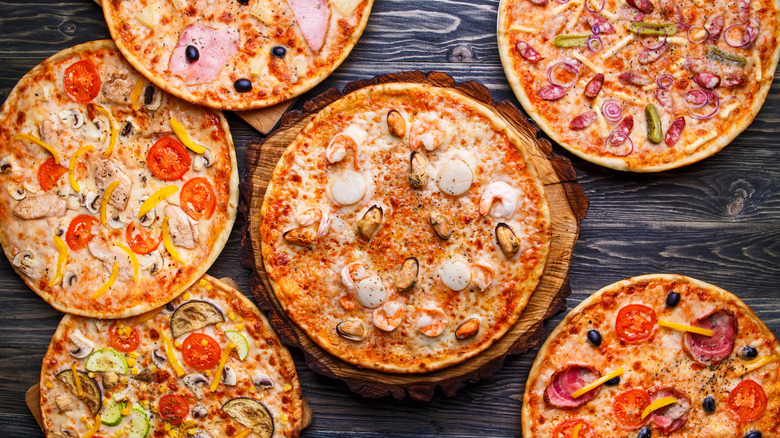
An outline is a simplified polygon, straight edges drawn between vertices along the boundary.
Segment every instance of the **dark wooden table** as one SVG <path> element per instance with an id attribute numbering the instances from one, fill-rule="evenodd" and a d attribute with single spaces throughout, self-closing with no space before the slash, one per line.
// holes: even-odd
<path id="1" fill-rule="evenodd" d="M 710 282 L 741 296 L 776 334 L 780 332 L 780 93 L 776 82 L 763 109 L 750 127 L 720 154 L 680 170 L 648 175 L 626 174 L 608 170 L 577 159 L 556 146 L 556 150 L 571 158 L 591 203 L 574 256 L 571 280 L 573 292 L 568 302 L 571 308 L 600 287 L 629 276 L 658 272 L 680 273 Z M 377 0 L 364 35 L 345 63 L 327 81 L 305 95 L 304 99 L 332 87 L 340 88 L 350 81 L 406 70 L 443 71 L 459 81 L 476 80 L 487 86 L 497 98 L 515 101 L 501 67 L 496 44 L 497 0 Z M 508 360 L 502 371 L 459 392 L 454 399 L 439 394 L 429 403 L 363 399 L 350 393 L 345 384 L 319 376 L 306 368 L 299 351 L 293 351 L 305 394 L 314 412 L 314 422 L 302 437 L 489 437 L 520 436 L 520 409 L 525 380 L 536 350 Z M 0 437 L 39 437 L 43 435 L 24 403 L 24 392 L 38 380 L 42 357 L 62 315 L 29 291 L 4 258 L 0 262 Z M 98 7 L 89 0 L 1 0 L 0 5 L 0 101 L 4 100 L 19 78 L 46 57 L 78 43 L 110 37 Z M 243 219 L 239 218 L 224 252 L 208 272 L 217 277 L 230 276 L 246 290 L 249 274 L 237 261 Z M 228 114 L 237 149 L 242 176 L 247 172 L 243 161 L 246 142 L 259 135 L 238 117 Z M 558 314 L 546 327 L 548 331 L 564 316 Z"/>

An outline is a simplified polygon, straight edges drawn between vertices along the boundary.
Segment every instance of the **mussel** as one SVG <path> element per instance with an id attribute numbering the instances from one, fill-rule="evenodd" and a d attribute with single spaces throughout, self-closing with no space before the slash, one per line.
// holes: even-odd
<path id="1" fill-rule="evenodd" d="M 460 324 L 456 330 L 455 335 L 457 339 L 462 340 L 475 336 L 478 333 L 480 321 L 476 318 L 472 318 Z"/>
<path id="2" fill-rule="evenodd" d="M 406 123 L 402 115 L 397 110 L 391 109 L 387 114 L 387 123 L 390 133 L 394 135 L 399 138 L 403 138 L 406 132 Z"/>
<path id="3" fill-rule="evenodd" d="M 284 240 L 291 244 L 306 247 L 311 245 L 314 241 L 316 237 L 316 232 L 309 228 L 302 227 L 300 228 L 292 229 L 285 232 L 283 235 Z"/>
<path id="4" fill-rule="evenodd" d="M 408 257 L 403 263 L 396 279 L 395 286 L 398 290 L 405 291 L 414 287 L 417 281 L 419 269 L 419 262 L 417 258 L 413 257 Z"/>
<path id="5" fill-rule="evenodd" d="M 362 218 L 358 221 L 357 225 L 358 231 L 361 237 L 369 241 L 379 228 L 383 219 L 383 210 L 381 206 L 374 205 L 368 209 Z"/>
<path id="6" fill-rule="evenodd" d="M 502 222 L 496 226 L 495 232 L 497 240 L 502 251 L 507 258 L 511 258 L 517 253 L 520 248 L 520 241 L 510 226 Z"/>
<path id="7" fill-rule="evenodd" d="M 452 226 L 449 219 L 444 215 L 437 212 L 433 212 L 430 217 L 430 221 L 433 228 L 436 233 L 441 239 L 446 240 L 450 238 L 453 231 Z"/>
<path id="8" fill-rule="evenodd" d="M 354 320 L 347 320 L 339 323 L 336 327 L 337 333 L 344 338 L 353 341 L 360 341 L 364 340 L 367 334 L 367 330 L 365 325 L 362 321 Z"/>
<path id="9" fill-rule="evenodd" d="M 419 151 L 413 151 L 410 157 L 410 169 L 408 179 L 410 186 L 414 189 L 422 189 L 428 184 L 429 177 L 427 169 L 428 167 L 429 161 L 424 153 Z"/>

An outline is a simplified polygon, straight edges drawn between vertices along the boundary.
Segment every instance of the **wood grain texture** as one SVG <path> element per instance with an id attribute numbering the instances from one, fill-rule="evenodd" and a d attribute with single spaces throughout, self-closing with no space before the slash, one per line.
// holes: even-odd
<path id="1" fill-rule="evenodd" d="M 570 280 L 572 294 L 567 301 L 570 308 L 601 287 L 632 275 L 663 271 L 691 276 L 720 286 L 744 299 L 776 334 L 780 334 L 780 178 L 780 72 L 764 106 L 750 127 L 723 151 L 694 165 L 655 175 L 631 175 L 604 169 L 572 156 L 556 145 L 552 148 L 570 159 L 590 202 L 588 216 L 581 224 L 580 238 L 574 251 Z M 368 26 L 348 59 L 324 82 L 302 97 L 301 101 L 334 87 L 340 89 L 350 82 L 382 74 L 413 70 L 446 72 L 458 82 L 477 80 L 488 88 L 497 100 L 509 99 L 516 104 L 499 62 L 495 31 L 498 0 L 463 1 L 457 0 L 382 0 L 375 3 Z M 454 398 L 437 393 L 429 403 L 362 398 L 351 393 L 345 383 L 309 371 L 301 352 L 292 350 L 304 392 L 314 412 L 314 421 L 302 438 L 350 438 L 519 437 L 520 402 L 535 350 L 509 358 L 497 374 L 460 390 Z M 40 438 L 43 434 L 24 403 L 25 391 L 37 381 L 43 355 L 62 315 L 29 291 L 5 259 L 0 262 L 0 437 Z M 4 100 L 19 78 L 46 57 L 72 45 L 110 36 L 98 7 L 89 0 L 0 0 L 0 101 Z M 240 266 L 238 254 L 244 221 L 239 217 L 228 243 L 209 273 L 215 277 L 230 276 L 248 291 L 250 272 Z M 228 113 L 242 176 L 247 174 L 245 155 L 246 143 L 258 138 L 256 131 L 234 114 Z M 558 313 L 544 326 L 547 332 L 564 316 Z"/>
<path id="2" fill-rule="evenodd" d="M 409 398 L 420 401 L 430 401 L 437 387 L 451 396 L 468 383 L 489 377 L 501 367 L 508 354 L 522 354 L 540 342 L 543 320 L 565 309 L 565 299 L 569 294 L 568 276 L 572 251 L 579 233 L 579 223 L 586 215 L 588 203 L 569 160 L 553 153 L 549 141 L 536 139 L 538 130 L 526 120 L 515 106 L 505 101 L 495 103 L 488 89 L 475 82 L 456 83 L 450 76 L 442 73 L 413 71 L 380 76 L 347 84 L 342 93 L 333 88 L 303 103 L 304 111 L 287 114 L 278 129 L 262 143 L 251 143 L 247 150 L 249 175 L 242 181 L 241 190 L 247 227 L 242 244 L 241 261 L 256 271 L 249 285 L 262 309 L 270 313 L 272 323 L 284 342 L 302 349 L 309 367 L 324 375 L 344 380 L 353 392 L 375 398 L 390 395 L 397 399 Z M 355 367 L 329 354 L 317 345 L 287 317 L 272 291 L 262 266 L 261 241 L 259 235 L 261 220 L 260 213 L 264 194 L 279 158 L 301 129 L 321 110 L 344 95 L 368 86 L 395 82 L 423 83 L 448 88 L 484 104 L 514 129 L 531 164 L 539 174 L 550 206 L 552 225 L 552 242 L 546 267 L 538 285 L 521 317 L 503 337 L 474 358 L 448 368 L 425 374 L 395 375 Z"/>

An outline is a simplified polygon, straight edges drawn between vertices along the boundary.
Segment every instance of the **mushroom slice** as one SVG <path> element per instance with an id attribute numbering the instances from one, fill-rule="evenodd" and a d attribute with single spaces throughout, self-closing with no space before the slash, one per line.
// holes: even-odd
<path id="1" fill-rule="evenodd" d="M 520 241 L 515 234 L 511 227 L 505 223 L 501 222 L 496 227 L 495 232 L 497 240 L 502 251 L 507 258 L 511 258 L 517 253 L 520 248 Z"/>
<path id="2" fill-rule="evenodd" d="M 213 164 L 214 160 L 213 161 L 213 156 L 209 149 L 206 149 L 204 153 L 195 156 L 192 162 L 193 170 L 197 171 L 201 171 L 209 167 Z"/>
<path id="3" fill-rule="evenodd" d="M 81 112 L 77 110 L 70 109 L 61 111 L 58 115 L 62 121 L 72 128 L 76 129 L 81 127 L 84 123 L 85 118 Z"/>
<path id="4" fill-rule="evenodd" d="M 151 84 L 148 84 L 145 88 L 143 94 L 143 102 L 146 109 L 152 111 L 157 110 L 161 106 L 162 100 L 162 92 L 155 87 Z"/>
<path id="5" fill-rule="evenodd" d="M 262 438 L 270 438 L 274 432 L 274 424 L 272 415 L 266 407 L 260 402 L 250 398 L 242 397 L 230 400 L 223 405 L 221 410 L 246 427 L 251 429 Z"/>
<path id="6" fill-rule="evenodd" d="M 418 190 L 422 189 L 428 184 L 429 177 L 427 169 L 429 164 L 429 160 L 423 152 L 417 151 L 412 151 L 410 158 L 410 169 L 408 177 L 408 180 L 411 187 Z"/>
<path id="7" fill-rule="evenodd" d="M 201 405 L 197 405 L 192 408 L 192 412 L 191 414 L 194 419 L 202 418 L 206 416 L 208 413 L 207 409 L 203 406 Z M 194 435 L 195 438 L 198 435 Z"/>
<path id="8" fill-rule="evenodd" d="M 235 371 L 229 365 L 225 365 L 223 369 L 223 373 L 221 377 L 221 383 L 228 386 L 235 386 L 237 382 L 237 375 Z"/>
<path id="9" fill-rule="evenodd" d="M 172 316 L 170 325 L 172 334 L 175 338 L 181 335 L 207 326 L 225 321 L 223 314 L 217 307 L 210 303 L 203 301 L 190 301 L 178 307 L 174 312 Z"/>
<path id="10" fill-rule="evenodd" d="M 13 169 L 13 164 L 14 164 L 12 155 L 8 154 L 0 158 L 0 173 L 7 173 L 12 171 Z"/>
<path id="11" fill-rule="evenodd" d="M 478 318 L 472 318 L 459 325 L 455 332 L 455 335 L 458 340 L 464 340 L 474 336 L 478 333 L 480 322 Z"/>
<path id="12" fill-rule="evenodd" d="M 107 222 L 110 227 L 116 229 L 123 229 L 128 224 L 121 217 L 121 216 L 117 214 L 110 216 Z"/>
<path id="13" fill-rule="evenodd" d="M 261 372 L 257 372 L 252 375 L 252 383 L 257 389 L 272 388 L 274 384 L 273 380 L 266 374 Z"/>
<path id="14" fill-rule="evenodd" d="M 69 338 L 74 345 L 74 348 L 70 350 L 70 354 L 74 357 L 81 359 L 87 357 L 91 353 L 94 348 L 94 343 L 84 336 L 84 335 L 81 331 L 77 329 L 70 334 Z"/>
<path id="15" fill-rule="evenodd" d="M 151 354 L 152 360 L 152 361 L 158 368 L 162 368 L 164 367 L 167 360 L 166 355 L 165 353 L 157 349 L 154 349 Z"/>
<path id="16" fill-rule="evenodd" d="M 81 371 L 77 371 L 82 390 L 82 396 L 77 395 L 78 391 L 72 370 L 68 369 L 57 374 L 57 378 L 61 381 L 80 399 L 85 402 L 93 416 L 97 415 L 102 405 L 102 399 L 101 392 L 97 383 L 89 377 L 87 373 Z"/>
<path id="17" fill-rule="evenodd" d="M 202 374 L 194 372 L 184 376 L 182 379 L 185 384 L 195 395 L 199 399 L 201 399 L 203 395 L 202 389 L 200 388 L 207 386 L 209 383 L 208 379 Z"/>
<path id="18" fill-rule="evenodd" d="M 406 132 L 406 122 L 400 112 L 394 109 L 388 111 L 386 118 L 389 132 L 399 138 L 403 138 Z"/>
<path id="19" fill-rule="evenodd" d="M 316 238 L 316 232 L 309 228 L 303 228 L 298 228 L 289 230 L 283 234 L 284 240 L 291 244 L 299 246 L 307 247 L 311 245 Z"/>
<path id="20" fill-rule="evenodd" d="M 434 230 L 439 237 L 444 240 L 448 240 L 451 236 L 453 232 L 452 226 L 450 220 L 444 215 L 437 212 L 431 213 L 430 220 L 431 224 Z"/>
<path id="21" fill-rule="evenodd" d="M 78 279 L 76 275 L 76 274 L 71 271 L 66 271 L 63 276 L 61 286 L 64 288 L 74 285 Z"/>
<path id="22" fill-rule="evenodd" d="M 99 212 L 101 197 L 97 193 L 91 192 L 87 192 L 83 199 L 84 199 L 84 205 L 87 210 L 91 213 L 96 214 Z"/>
<path id="23" fill-rule="evenodd" d="M 366 326 L 362 321 L 356 320 L 347 320 L 339 323 L 336 327 L 337 333 L 344 338 L 353 341 L 362 341 L 366 338 L 367 332 Z"/>
<path id="24" fill-rule="evenodd" d="M 413 257 L 409 257 L 403 262 L 395 282 L 395 286 L 398 290 L 405 291 L 414 287 L 417 281 L 419 270 L 419 262 L 417 258 Z"/>
<path id="25" fill-rule="evenodd" d="M 140 266 L 142 270 L 147 271 L 152 275 L 158 274 L 164 267 L 164 261 L 158 249 L 148 254 L 140 257 Z"/>
<path id="26" fill-rule="evenodd" d="M 383 210 L 381 206 L 374 205 L 368 209 L 362 218 L 358 221 L 357 226 L 360 236 L 369 241 L 376 232 L 382 223 L 383 217 Z"/>
<path id="27" fill-rule="evenodd" d="M 33 256 L 33 254 L 29 251 L 21 251 L 13 258 L 12 264 L 23 274 L 31 278 L 37 279 L 40 275 L 39 264 Z"/>

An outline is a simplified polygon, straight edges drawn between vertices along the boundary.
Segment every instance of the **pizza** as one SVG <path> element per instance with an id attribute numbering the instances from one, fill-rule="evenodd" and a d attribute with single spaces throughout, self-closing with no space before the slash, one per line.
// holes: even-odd
<path id="1" fill-rule="evenodd" d="M 293 98 L 309 90 L 325 78 L 341 64 L 357 42 L 367 23 L 373 0 L 229 0 L 204 1 L 168 0 L 108 0 L 103 2 L 104 13 L 112 38 L 131 64 L 159 87 L 185 100 L 218 109 L 245 110 L 270 106 Z"/>
<path id="2" fill-rule="evenodd" d="M 205 275 L 199 282 L 164 306 L 134 318 L 107 320 L 67 315 L 61 321 L 43 360 L 40 384 L 40 401 L 46 437 L 186 437 L 201 438 L 238 437 L 297 437 L 302 427 L 303 398 L 292 358 L 256 307 L 238 291 L 211 277 Z"/>
<path id="3" fill-rule="evenodd" d="M 716 153 L 727 145 L 753 121 L 768 94 L 780 53 L 778 42 L 778 2 L 771 0 L 704 1 L 700 0 L 503 0 L 499 7 L 498 40 L 502 64 L 512 88 L 525 110 L 552 139 L 581 158 L 614 169 L 641 172 L 654 172 L 691 164 Z"/>
<path id="4" fill-rule="evenodd" d="M 344 361 L 360 367 L 394 373 L 423 373 L 470 359 L 502 336 L 517 321 L 538 283 L 547 258 L 551 235 L 550 215 L 543 187 L 525 151 L 524 141 L 491 109 L 453 90 L 412 83 L 391 83 L 366 87 L 345 96 L 317 113 L 286 149 L 273 174 L 261 208 L 260 234 L 264 266 L 274 293 L 286 313 L 320 347 Z"/>
<path id="5" fill-rule="evenodd" d="M 0 242 L 11 265 L 29 287 L 58 310 L 86 316 L 109 318 L 133 316 L 165 304 L 197 280 L 211 265 L 225 245 L 235 219 L 237 200 L 237 165 L 230 130 L 222 114 L 181 101 L 149 83 L 126 62 L 109 39 L 87 43 L 59 52 L 30 71 L 14 88 L 0 110 Z"/>
<path id="6" fill-rule="evenodd" d="M 681 275 L 656 274 L 630 278 L 610 285 L 595 293 L 570 312 L 550 335 L 537 356 L 526 384 L 522 412 L 523 437 L 582 438 L 613 437 L 761 438 L 780 435 L 780 345 L 774 335 L 745 304 L 732 294 L 715 286 Z"/>

